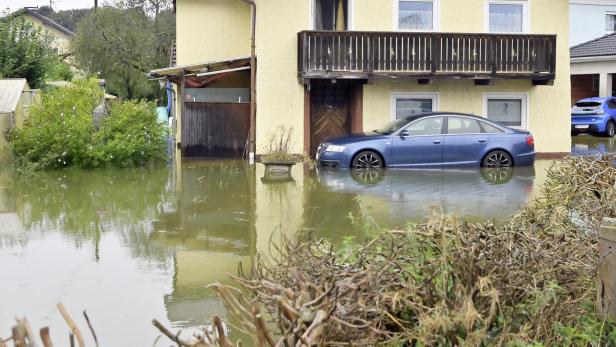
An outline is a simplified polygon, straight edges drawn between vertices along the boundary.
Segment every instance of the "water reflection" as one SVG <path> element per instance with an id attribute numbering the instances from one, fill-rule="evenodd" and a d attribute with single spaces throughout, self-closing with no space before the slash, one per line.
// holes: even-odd
<path id="1" fill-rule="evenodd" d="M 616 153 L 616 138 L 606 138 L 598 137 L 590 135 L 581 135 L 572 138 L 572 154 L 577 155 L 585 155 L 603 153 Z"/>
<path id="2" fill-rule="evenodd" d="M 293 180 L 278 182 L 263 180 L 263 166 L 247 166 L 242 162 L 185 162 L 173 168 L 112 171 L 73 171 L 49 172 L 23 178 L 10 169 L 0 170 L 0 263 L 5 270 L 0 288 L 0 331 L 7 331 L 16 314 L 27 314 L 34 326 L 49 325 L 58 336 L 66 331 L 65 323 L 53 307 L 62 300 L 74 313 L 86 308 L 95 321 L 102 345 L 151 345 L 157 335 L 149 323 L 152 317 L 186 331 L 205 323 L 215 314 L 228 318 L 225 309 L 207 285 L 217 281 L 229 283 L 227 273 L 235 273 L 239 263 L 249 264 L 258 252 L 268 252 L 270 239 L 276 241 L 281 233 L 289 237 L 311 235 L 337 242 L 348 236 L 360 236 L 348 217 L 366 210 L 383 227 L 398 227 L 411 220 L 423 220 L 427 209 L 433 205 L 471 220 L 490 218 L 503 219 L 514 213 L 534 195 L 550 162 L 540 160 L 535 168 L 516 168 L 508 170 L 437 170 L 348 172 L 312 171 L 300 166 L 293 167 Z M 578 137 L 574 144 L 610 151 L 615 151 L 613 140 Z"/>

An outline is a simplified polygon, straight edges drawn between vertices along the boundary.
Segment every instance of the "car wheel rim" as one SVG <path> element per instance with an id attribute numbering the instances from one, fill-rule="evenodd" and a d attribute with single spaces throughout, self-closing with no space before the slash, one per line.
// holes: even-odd
<path id="1" fill-rule="evenodd" d="M 355 166 L 356 169 L 371 169 L 380 168 L 381 166 L 381 162 L 379 157 L 374 154 L 370 153 L 365 153 L 367 154 L 363 154 L 357 158 Z"/>
<path id="2" fill-rule="evenodd" d="M 511 161 L 509 157 L 504 153 L 500 152 L 496 152 L 489 155 L 486 161 L 486 166 L 490 168 L 506 168 L 511 166 Z"/>
<path id="3" fill-rule="evenodd" d="M 611 137 L 615 136 L 616 130 L 614 123 L 609 123 L 608 126 L 608 135 Z"/>

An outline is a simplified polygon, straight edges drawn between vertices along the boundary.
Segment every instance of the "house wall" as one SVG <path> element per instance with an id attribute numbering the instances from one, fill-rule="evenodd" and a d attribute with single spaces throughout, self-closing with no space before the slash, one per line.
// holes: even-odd
<path id="1" fill-rule="evenodd" d="M 483 114 L 483 93 L 528 93 L 529 128 L 535 135 L 538 152 L 570 152 L 569 124 L 570 84 L 568 16 L 569 4 L 568 0 L 529 0 L 530 33 L 558 34 L 557 74 L 554 86 L 532 86 L 531 81 L 498 81 L 489 86 L 476 86 L 469 80 L 439 80 L 430 85 L 418 85 L 415 80 L 382 80 L 364 86 L 363 123 L 366 131 L 391 120 L 391 92 L 418 92 L 439 91 L 441 109 Z M 262 153 L 267 138 L 280 125 L 295 129 L 295 152 L 303 152 L 304 136 L 304 88 L 297 79 L 297 33 L 311 27 L 311 0 L 266 0 L 258 2 L 257 21 L 257 153 Z M 250 8 L 239 0 L 178 0 L 178 64 L 185 64 L 248 55 L 249 51 Z M 485 0 L 440 0 L 440 32 L 485 32 Z M 352 30 L 392 31 L 395 27 L 394 15 L 397 0 L 351 0 Z"/>
<path id="2" fill-rule="evenodd" d="M 606 20 L 605 16 L 607 12 L 612 12 L 616 13 L 616 2 L 612 0 L 571 0 L 570 11 L 570 46 L 572 46 L 588 41 L 606 34 L 605 29 Z"/>
<path id="3" fill-rule="evenodd" d="M 177 5 L 177 18 L 176 25 L 177 65 L 193 64 L 239 57 L 245 57 L 250 55 L 250 6 L 241 0 L 178 0 Z"/>
<path id="4" fill-rule="evenodd" d="M 568 15 L 557 16 L 553 13 L 568 13 L 568 4 L 566 0 L 530 1 L 530 28 L 532 33 L 541 34 L 558 34 L 557 45 L 557 75 L 553 86 L 533 86 L 530 80 L 508 80 L 496 81 L 488 86 L 475 86 L 472 80 L 436 80 L 430 85 L 418 85 L 416 81 L 384 80 L 364 86 L 364 130 L 376 129 L 392 118 L 392 93 L 406 92 L 419 93 L 428 93 L 437 92 L 439 96 L 439 110 L 472 113 L 483 116 L 484 110 L 484 93 L 501 93 L 528 94 L 529 130 L 535 135 L 537 152 L 569 152 L 571 146 L 569 117 L 571 92 L 568 41 Z M 442 32 L 484 32 L 484 0 L 470 0 L 462 2 L 457 0 L 440 0 L 440 27 Z M 375 6 L 371 0 L 355 0 L 357 4 L 355 11 L 355 28 L 362 31 L 375 26 L 379 30 L 393 30 L 393 9 L 387 6 Z M 359 5 L 366 2 L 364 9 Z"/>
<path id="5" fill-rule="evenodd" d="M 47 25 L 39 19 L 35 17 L 29 15 L 25 15 L 24 17 L 26 21 L 32 24 L 37 27 L 41 28 L 47 32 L 52 36 L 54 40 L 52 44 L 52 47 L 58 50 L 59 53 L 66 53 L 70 51 L 70 47 L 71 37 L 60 31 L 52 27 Z"/>

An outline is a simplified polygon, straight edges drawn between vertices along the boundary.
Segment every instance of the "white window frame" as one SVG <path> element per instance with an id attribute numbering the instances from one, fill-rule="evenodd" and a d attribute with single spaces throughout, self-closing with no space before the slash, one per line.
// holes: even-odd
<path id="1" fill-rule="evenodd" d="M 427 93 L 405 92 L 395 92 L 391 94 L 391 104 L 390 118 L 392 121 L 396 120 L 397 110 L 397 100 L 402 99 L 431 99 L 432 101 L 433 112 L 438 112 L 440 108 L 439 103 L 439 93 Z"/>
<path id="2" fill-rule="evenodd" d="M 490 5 L 496 4 L 497 5 L 522 5 L 523 9 L 522 19 L 523 21 L 522 26 L 522 30 L 521 34 L 526 34 L 530 33 L 531 29 L 530 24 L 530 16 L 531 0 L 485 0 L 484 17 L 484 29 L 486 33 L 507 34 L 515 34 L 515 33 L 490 32 Z"/>
<path id="3" fill-rule="evenodd" d="M 351 31 L 354 30 L 354 6 L 355 0 L 348 0 L 347 26 L 347 31 Z M 309 11 L 308 26 L 309 30 L 315 30 L 315 0 L 309 0 Z"/>
<path id="4" fill-rule="evenodd" d="M 521 100 L 522 102 L 521 109 L 524 114 L 521 115 L 521 126 L 507 126 L 511 128 L 523 130 L 528 130 L 529 124 L 530 107 L 529 104 L 529 93 L 483 93 L 483 117 L 488 120 L 490 120 L 488 117 L 488 102 L 490 99 Z"/>
<path id="5" fill-rule="evenodd" d="M 405 32 L 436 32 L 440 31 L 440 0 L 393 0 L 393 27 L 394 31 Z M 399 2 L 433 2 L 433 26 L 432 30 L 426 30 L 404 29 L 400 29 L 399 24 Z"/>
<path id="6" fill-rule="evenodd" d="M 605 14 L 605 20 L 604 27 L 606 26 L 607 22 L 607 16 L 609 15 L 616 16 L 616 11 L 606 11 Z M 607 31 L 606 29 L 605 34 L 612 34 L 616 32 L 616 31 Z"/>

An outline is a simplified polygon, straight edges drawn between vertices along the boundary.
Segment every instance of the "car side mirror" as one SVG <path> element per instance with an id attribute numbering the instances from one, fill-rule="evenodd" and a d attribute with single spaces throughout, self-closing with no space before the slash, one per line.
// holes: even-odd
<path id="1" fill-rule="evenodd" d="M 410 134 L 408 130 L 401 130 L 398 135 L 402 138 L 409 137 L 410 137 Z"/>

